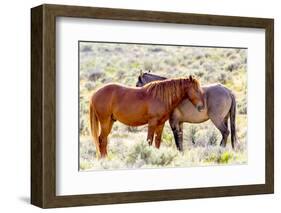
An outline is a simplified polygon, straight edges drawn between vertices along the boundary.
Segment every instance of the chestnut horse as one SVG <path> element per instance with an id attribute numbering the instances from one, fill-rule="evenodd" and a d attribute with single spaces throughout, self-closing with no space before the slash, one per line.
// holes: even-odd
<path id="1" fill-rule="evenodd" d="M 221 146 L 225 147 L 229 133 L 228 126 L 228 119 L 230 119 L 231 139 L 231 143 L 233 150 L 235 144 L 237 140 L 235 119 L 236 115 L 236 100 L 234 94 L 227 88 L 219 84 L 214 84 L 216 85 L 202 86 L 202 89 L 204 93 L 205 109 L 200 112 L 196 110 L 188 99 L 184 99 L 174 110 L 171 114 L 169 120 L 170 125 L 174 135 L 175 141 L 177 147 L 181 152 L 183 149 L 182 143 L 183 141 L 183 122 L 194 123 L 201 123 L 206 121 L 210 119 L 217 128 L 218 128 L 222 135 Z M 149 73 L 143 73 L 141 72 L 136 85 L 138 88 L 154 81 L 164 80 L 168 78 Z"/>
<path id="2" fill-rule="evenodd" d="M 155 146 L 159 149 L 161 142 L 161 137 L 165 121 L 169 118 L 170 114 L 173 110 L 183 99 L 188 98 L 198 111 L 203 110 L 204 106 L 203 94 L 199 82 L 190 76 L 187 78 L 182 78 L 159 81 L 152 82 L 140 88 L 136 87 L 129 87 L 118 84 L 108 84 L 99 89 L 91 96 L 90 103 L 90 122 L 93 139 L 96 146 L 97 154 L 97 158 L 107 156 L 107 146 L 108 142 L 107 138 L 112 128 L 114 121 L 119 121 L 130 126 L 138 126 L 148 124 L 148 129 L 147 140 L 150 146 L 153 142 L 154 136 L 155 133 Z"/>

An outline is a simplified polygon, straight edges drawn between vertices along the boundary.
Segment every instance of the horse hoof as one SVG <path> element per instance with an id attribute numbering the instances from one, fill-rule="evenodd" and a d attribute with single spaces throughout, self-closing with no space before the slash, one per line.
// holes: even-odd
<path id="1" fill-rule="evenodd" d="M 222 142 L 220 144 L 221 147 L 225 148 L 226 147 L 226 143 Z"/>

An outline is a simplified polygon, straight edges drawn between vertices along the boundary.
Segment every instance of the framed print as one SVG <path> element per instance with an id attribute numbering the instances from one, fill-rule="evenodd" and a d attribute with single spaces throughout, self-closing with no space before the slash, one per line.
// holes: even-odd
<path id="1" fill-rule="evenodd" d="M 31 9 L 31 193 L 31 204 L 44 208 L 185 199 L 274 193 L 274 28 L 274 19 L 176 13 L 57 5 L 42 5 Z"/>

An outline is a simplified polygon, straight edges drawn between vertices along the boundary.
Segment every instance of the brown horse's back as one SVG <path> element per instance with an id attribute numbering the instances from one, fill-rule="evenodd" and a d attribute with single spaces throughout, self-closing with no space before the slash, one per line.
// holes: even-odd
<path id="1" fill-rule="evenodd" d="M 102 118 L 103 117 L 107 118 L 109 117 L 113 119 L 113 120 L 117 120 L 127 125 L 133 126 L 137 126 L 142 125 L 147 123 L 149 118 L 147 115 L 148 114 L 147 110 L 147 106 L 146 101 L 147 103 L 148 98 L 145 93 L 141 88 L 128 87 L 117 84 L 109 84 L 96 91 L 92 97 L 92 103 L 93 103 L 98 115 Z"/>

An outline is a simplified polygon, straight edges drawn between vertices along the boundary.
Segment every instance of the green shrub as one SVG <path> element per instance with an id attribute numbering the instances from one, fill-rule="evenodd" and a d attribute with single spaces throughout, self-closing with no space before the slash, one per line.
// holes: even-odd
<path id="1" fill-rule="evenodd" d="M 223 153 L 220 157 L 218 161 L 220 163 L 227 164 L 231 159 L 232 161 L 233 155 L 233 154 L 229 152 L 228 153 L 227 151 Z"/>

